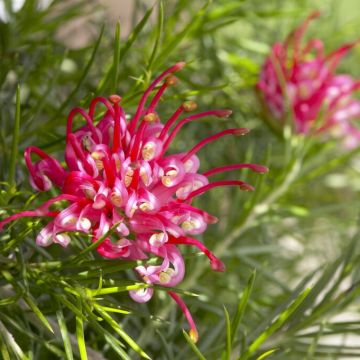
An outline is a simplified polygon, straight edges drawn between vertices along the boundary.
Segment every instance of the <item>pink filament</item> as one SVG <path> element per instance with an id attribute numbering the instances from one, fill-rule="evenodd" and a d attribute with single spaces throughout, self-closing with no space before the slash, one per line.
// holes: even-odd
<path id="1" fill-rule="evenodd" d="M 22 217 L 42 217 L 49 216 L 53 217 L 57 216 L 59 212 L 55 211 L 49 211 L 49 207 L 56 202 L 64 200 L 74 202 L 81 199 L 75 196 L 66 194 L 62 194 L 51 199 L 46 202 L 36 209 L 29 211 L 28 210 L 21 212 L 17 213 L 6 218 L 0 222 L 0 230 L 2 230 L 4 226 L 8 223 L 16 220 Z"/>
<path id="2" fill-rule="evenodd" d="M 103 104 L 104 104 L 107 109 L 111 114 L 112 117 L 115 117 L 115 112 L 111 104 L 106 98 L 102 97 L 95 97 L 91 102 L 89 108 L 89 115 L 92 120 L 94 117 L 96 105 L 101 102 Z"/>
<path id="3" fill-rule="evenodd" d="M 195 323 L 189 310 L 184 302 L 179 295 L 172 291 L 168 291 L 169 295 L 171 296 L 181 309 L 185 316 L 189 324 L 190 328 L 190 335 L 194 342 L 196 342 L 198 338 L 198 332 Z"/>
<path id="4" fill-rule="evenodd" d="M 327 56 L 325 61 L 330 63 L 329 66 L 329 71 L 330 73 L 334 71 L 342 58 L 355 46 L 360 42 L 360 40 L 354 42 L 353 43 L 345 44 L 331 53 Z"/>
<path id="5" fill-rule="evenodd" d="M 239 128 L 235 129 L 226 129 L 203 140 L 193 147 L 181 160 L 185 162 L 193 155 L 203 147 L 207 144 L 223 136 L 232 134 L 235 135 L 241 135 L 245 134 L 250 131 L 249 130 L 245 128 Z"/>
<path id="6" fill-rule="evenodd" d="M 114 103 L 114 128 L 113 141 L 112 152 L 115 153 L 119 150 L 121 141 L 121 131 L 120 116 L 121 116 L 120 112 L 120 108 L 117 102 L 115 105 Z"/>
<path id="7" fill-rule="evenodd" d="M 147 122 L 146 121 L 142 121 L 135 136 L 135 138 L 130 154 L 131 161 L 135 161 L 137 158 L 139 153 L 141 141 L 143 136 L 143 134 L 147 126 Z"/>
<path id="8" fill-rule="evenodd" d="M 293 33 L 291 33 L 287 39 L 285 45 L 287 49 L 287 47 L 292 35 L 294 37 L 294 41 L 293 60 L 295 64 L 296 62 L 301 59 L 298 58 L 300 46 L 301 46 L 301 41 L 304 33 L 309 25 L 311 21 L 320 16 L 320 12 L 319 11 L 315 11 L 309 15 L 306 19 L 299 27 L 295 29 Z"/>
<path id="9" fill-rule="evenodd" d="M 40 213 L 44 212 L 45 210 L 48 211 L 49 207 L 53 204 L 59 201 L 65 201 L 76 202 L 83 201 L 84 199 L 74 195 L 66 194 L 61 194 L 47 201 L 38 208 L 33 211 L 37 211 Z M 85 199 L 85 202 L 87 202 L 90 200 Z"/>
<path id="10" fill-rule="evenodd" d="M 168 243 L 187 245 L 190 245 L 195 246 L 209 258 L 211 265 L 211 266 L 214 271 L 218 271 L 221 272 L 225 271 L 225 267 L 223 263 L 202 243 L 198 240 L 193 238 L 186 237 L 182 237 L 176 238 L 170 235 Z"/>
<path id="11" fill-rule="evenodd" d="M 92 133 L 97 141 L 99 141 L 95 126 L 94 125 L 92 119 L 83 109 L 79 108 L 75 108 L 70 111 L 70 112 L 68 116 L 67 123 L 67 136 L 69 136 L 72 132 L 72 125 L 74 116 L 78 114 L 82 115 L 83 117 L 86 121 Z"/>
<path id="12" fill-rule="evenodd" d="M 55 217 L 60 213 L 57 211 L 51 211 L 40 214 L 35 210 L 31 211 L 25 211 L 14 214 L 6 218 L 2 221 L 0 221 L 0 231 L 2 230 L 4 226 L 10 222 L 11 222 L 23 217 Z"/>
<path id="13" fill-rule="evenodd" d="M 191 192 L 186 198 L 187 199 L 179 200 L 177 200 L 181 202 L 189 200 L 204 193 L 213 188 L 223 186 L 239 186 L 242 190 L 251 191 L 255 189 L 250 185 L 245 182 L 241 181 L 233 180 L 223 180 L 221 181 L 216 181 L 201 187 L 198 189 Z"/>
<path id="14" fill-rule="evenodd" d="M 132 134 L 134 131 L 142 113 L 146 102 L 151 92 L 160 81 L 168 75 L 168 74 L 173 73 L 179 70 L 185 66 L 185 62 L 178 62 L 173 66 L 168 69 L 158 76 L 150 85 L 144 93 L 141 99 L 138 107 L 134 116 L 130 122 L 128 128 L 129 132 Z"/>
<path id="15" fill-rule="evenodd" d="M 180 130 L 186 123 L 202 118 L 209 116 L 223 117 L 227 117 L 231 114 L 231 110 L 210 110 L 212 111 L 208 111 L 196 114 L 193 115 L 183 119 L 178 123 L 169 135 L 169 136 L 164 144 L 161 155 L 165 153 L 171 142 Z"/>
<path id="16" fill-rule="evenodd" d="M 248 168 L 255 172 L 260 173 L 264 173 L 268 172 L 268 168 L 264 166 L 256 164 L 252 164 L 245 163 L 241 164 L 236 164 L 223 166 L 212 169 L 207 171 L 202 174 L 205 176 L 210 176 L 215 174 L 233 170 L 238 169 Z"/>
<path id="17" fill-rule="evenodd" d="M 152 100 L 148 108 L 149 110 L 149 112 L 153 112 L 153 111 L 157 105 L 161 97 L 168 86 L 168 85 L 166 82 L 162 84 L 160 88 L 155 95 Z"/>
<path id="18" fill-rule="evenodd" d="M 169 129 L 178 118 L 183 112 L 184 110 L 183 105 L 181 105 L 168 120 L 165 124 L 164 128 L 162 130 L 158 138 L 161 140 L 163 140 L 165 136 L 165 135 Z"/>

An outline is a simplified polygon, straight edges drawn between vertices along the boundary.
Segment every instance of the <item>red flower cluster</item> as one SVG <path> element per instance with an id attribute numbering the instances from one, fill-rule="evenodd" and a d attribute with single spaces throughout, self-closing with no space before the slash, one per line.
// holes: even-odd
<path id="1" fill-rule="evenodd" d="M 302 38 L 311 20 L 320 16 L 319 12 L 314 12 L 297 28 L 288 36 L 284 43 L 277 43 L 273 45 L 271 53 L 264 63 L 257 86 L 268 111 L 271 117 L 278 121 L 272 125 L 279 129 L 285 124 L 287 109 L 294 120 L 294 128 L 297 133 L 308 133 L 312 131 L 320 132 L 329 131 L 337 137 L 344 137 L 347 145 L 351 147 L 358 145 L 360 141 L 360 131 L 351 121 L 360 118 L 360 101 L 353 97 L 352 93 L 360 88 L 360 82 L 347 75 L 335 75 L 334 71 L 342 58 L 354 47 L 356 43 L 346 44 L 328 55 L 324 55 L 324 46 L 322 41 L 318 39 L 312 39 L 303 45 Z"/>
<path id="2" fill-rule="evenodd" d="M 26 216 L 51 217 L 50 221 L 38 234 L 36 243 L 41 246 L 48 246 L 55 242 L 65 247 L 71 242 L 70 232 L 80 232 L 91 235 L 94 242 L 101 238 L 106 237 L 96 249 L 104 258 L 142 260 L 151 255 L 161 259 L 160 265 L 136 266 L 135 271 L 146 284 L 159 284 L 166 287 L 174 287 L 183 280 L 185 269 L 184 260 L 177 246 L 181 244 L 195 246 L 209 258 L 211 267 L 215 271 L 224 271 L 224 264 L 199 241 L 191 236 L 203 233 L 208 225 L 218 221 L 215 217 L 190 204 L 194 198 L 213 188 L 220 186 L 238 186 L 244 190 L 254 190 L 249 184 L 238 180 L 208 181 L 211 176 L 225 171 L 246 168 L 261 173 L 268 171 L 266 167 L 255 164 L 237 164 L 219 167 L 203 173 L 199 172 L 200 163 L 196 153 L 206 145 L 224 135 L 242 135 L 249 131 L 244 128 L 227 129 L 203 140 L 185 153 L 166 155 L 169 145 L 185 124 L 210 116 L 224 118 L 231 114 L 231 110 L 212 110 L 189 115 L 197 106 L 192 100 L 182 103 L 165 123 L 161 123 L 156 107 L 166 88 L 177 83 L 173 73 L 181 69 L 186 64 L 179 62 L 158 76 L 143 94 L 134 116 L 128 121 L 120 104 L 121 98 L 115 94 L 108 99 L 98 97 L 91 101 L 88 112 L 80 108 L 73 109 L 68 116 L 67 126 L 65 158 L 67 169 L 63 168 L 57 160 L 35 147 L 28 147 L 25 152 L 25 160 L 30 173 L 30 183 L 37 191 L 48 191 L 54 184 L 62 193 L 51 199 L 35 210 L 17 213 L 0 222 L 0 230 L 9 222 Z M 176 293 L 169 291 L 170 296 L 178 303 L 186 316 L 191 327 L 190 335 L 197 340 L 197 331 L 193 320 L 183 301 Z M 135 301 L 146 302 L 153 296 L 153 286 L 136 291 L 131 291 L 130 295 Z M 95 108 L 101 103 L 107 111 L 97 125 L 94 120 Z M 72 130 L 73 118 L 78 115 L 84 118 L 86 125 L 76 131 Z M 61 211 L 50 210 L 51 205 L 60 201 L 68 201 L 68 206 Z M 115 240 L 106 236 L 111 228 L 115 228 Z M 39 158 L 35 163 L 32 158 L 33 154 Z"/>

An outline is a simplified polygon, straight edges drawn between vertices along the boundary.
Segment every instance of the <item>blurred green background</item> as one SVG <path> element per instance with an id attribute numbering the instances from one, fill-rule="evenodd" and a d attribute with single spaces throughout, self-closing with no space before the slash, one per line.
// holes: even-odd
<path id="1" fill-rule="evenodd" d="M 134 304 L 125 293 L 108 296 L 106 302 L 131 311 L 129 315 L 114 315 L 116 321 L 154 359 L 200 359 L 199 350 L 206 359 L 261 359 L 261 354 L 274 350 L 268 357 L 275 359 L 333 359 L 360 358 L 359 270 L 358 231 L 360 176 L 360 151 L 343 149 L 337 141 L 316 141 L 293 138 L 281 141 L 266 127 L 254 89 L 261 66 L 273 43 L 281 40 L 314 9 L 319 9 L 323 15 L 311 24 L 306 36 L 322 39 L 327 52 L 359 38 L 360 4 L 357 0 L 328 1 L 274 0 L 215 0 L 211 2 L 180 0 L 158 2 L 140 1 L 54 1 L 42 8 L 36 0 L 26 0 L 20 11 L 12 11 L 12 1 L 1 0 L 0 4 L 7 14 L 0 23 L 0 177 L 2 187 L 0 202 L 2 215 L 40 204 L 48 195 L 39 193 L 33 198 L 22 154 L 26 146 L 35 145 L 63 161 L 66 116 L 70 109 L 78 105 L 86 107 L 94 96 L 117 93 L 122 96 L 126 112 L 133 114 L 142 91 L 157 74 L 178 61 L 186 61 L 188 65 L 178 75 L 180 83 L 167 92 L 158 111 L 163 121 L 186 99 L 196 100 L 200 110 L 229 107 L 234 113 L 228 121 L 209 121 L 188 125 L 177 139 L 172 151 L 183 151 L 207 136 L 226 127 L 248 127 L 252 132 L 239 139 L 222 139 L 200 153 L 201 169 L 239 162 L 265 163 L 270 169 L 269 175 L 257 175 L 244 171 L 239 174 L 225 174 L 222 178 L 238 178 L 254 185 L 258 191 L 251 194 L 232 189 L 217 189 L 196 200 L 196 205 L 220 218 L 219 224 L 211 225 L 201 239 L 226 263 L 227 273 L 212 273 L 205 258 L 186 248 L 187 277 L 180 288 L 197 295 L 184 297 L 199 328 L 200 340 L 194 353 L 180 330 L 188 327 L 180 312 L 161 289 L 149 304 Z M 55 292 L 77 306 L 78 299 L 62 290 L 61 279 L 84 269 L 55 269 L 52 279 L 32 270 L 32 265 L 52 260 L 64 260 L 85 245 L 78 239 L 65 251 L 54 246 L 46 249 L 33 247 L 34 235 L 42 225 L 37 221 L 28 232 L 25 220 L 9 232 L 0 234 L 0 270 L 9 272 L 14 279 L 0 278 L 0 295 L 7 300 L 9 288 L 17 289 L 14 283 L 33 298 L 41 311 L 54 322 L 59 322 L 59 308 L 63 311 L 69 339 L 75 337 L 76 315 L 63 303 L 57 304 L 51 294 Z M 17 300 L 0 303 L 0 325 L 4 334 L 11 333 L 27 358 L 34 359 L 69 358 L 70 349 L 59 336 L 54 337 L 31 320 L 31 313 Z M 126 358 L 115 341 L 99 331 L 83 305 L 86 346 L 94 351 L 91 355 L 107 359 Z M 17 85 L 21 88 L 21 114 L 16 169 L 16 189 L 8 183 L 8 170 L 11 163 Z M 100 259 L 93 253 L 89 267 L 96 274 L 86 279 L 75 276 L 69 283 L 76 289 L 86 286 L 97 288 L 101 265 Z M 355 47 L 339 66 L 338 71 L 359 78 L 360 47 Z M 233 328 L 236 317 L 245 310 L 229 349 L 223 305 L 229 312 Z M 108 284 L 116 284 L 131 278 L 130 271 L 109 272 L 102 275 Z M 291 305 L 309 285 L 312 290 L 295 310 Z M 13 356 L 20 357 L 3 334 L 1 344 Z M 246 298 L 248 280 L 255 269 L 256 275 L 250 297 Z M 128 344 L 122 349 L 131 360 L 140 357 Z M 118 44 L 115 32 L 118 16 L 120 20 L 121 35 Z M 117 338 L 111 326 L 98 322 Z M 75 359 L 79 357 L 76 342 L 72 346 Z"/>

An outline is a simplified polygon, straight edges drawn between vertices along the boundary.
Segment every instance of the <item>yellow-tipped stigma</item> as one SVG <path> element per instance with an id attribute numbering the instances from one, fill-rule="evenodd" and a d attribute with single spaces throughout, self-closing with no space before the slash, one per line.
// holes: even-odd
<path id="1" fill-rule="evenodd" d="M 149 113 L 145 115 L 143 119 L 145 122 L 152 123 L 158 120 L 158 117 L 156 113 Z"/>
<path id="2" fill-rule="evenodd" d="M 191 112 L 197 109 L 197 103 L 191 100 L 183 102 L 182 106 L 185 112 Z"/>
<path id="3" fill-rule="evenodd" d="M 199 337 L 198 333 L 196 329 L 190 329 L 189 334 L 190 339 L 195 343 L 197 343 Z"/>
<path id="4" fill-rule="evenodd" d="M 177 77 L 173 75 L 169 75 L 165 80 L 166 85 L 171 86 L 175 85 L 177 83 L 178 79 Z"/>
<path id="5" fill-rule="evenodd" d="M 116 94 L 111 95 L 109 96 L 109 100 L 114 104 L 116 104 L 120 102 L 122 98 L 118 95 Z"/>

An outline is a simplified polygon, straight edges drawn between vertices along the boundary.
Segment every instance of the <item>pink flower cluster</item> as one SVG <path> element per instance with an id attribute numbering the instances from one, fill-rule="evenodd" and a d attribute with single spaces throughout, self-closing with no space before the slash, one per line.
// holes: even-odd
<path id="1" fill-rule="evenodd" d="M 271 53 L 264 63 L 257 86 L 270 117 L 278 121 L 272 124 L 278 129 L 284 125 L 288 111 L 294 122 L 294 130 L 298 133 L 306 134 L 310 132 L 329 132 L 336 137 L 343 137 L 348 147 L 354 147 L 360 143 L 360 130 L 351 121 L 360 118 L 360 101 L 353 97 L 353 92 L 360 88 L 360 82 L 347 75 L 335 75 L 334 71 L 343 57 L 354 47 L 356 43 L 346 44 L 328 55 L 324 55 L 324 46 L 322 41 L 318 39 L 312 39 L 302 45 L 303 36 L 310 22 L 319 16 L 319 12 L 314 12 L 298 27 L 288 36 L 284 43 L 277 43 L 273 45 Z"/>
<path id="2" fill-rule="evenodd" d="M 266 167 L 255 164 L 237 164 L 219 167 L 203 173 L 199 172 L 200 163 L 196 153 L 206 145 L 222 136 L 246 134 L 249 130 L 244 128 L 226 129 L 201 141 L 187 152 L 165 155 L 172 141 L 185 124 L 207 117 L 226 118 L 231 114 L 231 110 L 212 110 L 188 115 L 197 108 L 195 102 L 187 101 L 181 104 L 164 124 L 161 123 L 156 108 L 166 88 L 175 84 L 177 79 L 173 74 L 182 68 L 186 63 L 179 62 L 158 76 L 144 93 L 133 117 L 128 121 L 124 111 L 120 104 L 121 98 L 114 94 L 108 100 L 100 96 L 91 101 L 88 112 L 80 108 L 73 109 L 68 116 L 67 126 L 65 158 L 67 169 L 63 168 L 57 160 L 36 147 L 28 147 L 25 152 L 25 160 L 30 173 L 30 183 L 37 191 L 47 191 L 54 185 L 62 192 L 35 210 L 17 213 L 0 222 L 0 231 L 8 222 L 27 216 L 51 217 L 50 221 L 38 234 L 36 243 L 41 246 L 48 246 L 55 243 L 65 247 L 71 242 L 70 232 L 79 232 L 91 235 L 94 242 L 104 237 L 96 249 L 102 257 L 113 259 L 143 260 L 153 255 L 160 260 L 159 265 L 143 265 L 135 267 L 138 277 L 150 286 L 129 293 L 136 302 L 145 302 L 151 299 L 154 289 L 151 285 L 157 284 L 167 287 L 177 286 L 183 279 L 185 271 L 184 260 L 177 245 L 190 245 L 196 247 L 207 256 L 214 271 L 224 271 L 224 264 L 198 240 L 192 237 L 204 232 L 208 225 L 218 221 L 215 217 L 202 210 L 191 205 L 193 199 L 211 189 L 220 186 L 238 186 L 243 190 L 254 190 L 249 184 L 236 180 L 208 181 L 211 176 L 225 171 L 246 168 L 261 173 L 268 171 Z M 170 296 L 178 303 L 186 316 L 191 327 L 190 334 L 196 341 L 197 332 L 194 322 L 185 304 L 176 293 L 169 291 Z M 73 118 L 79 115 L 86 121 L 86 125 L 73 132 Z M 97 124 L 94 119 L 95 110 L 99 104 L 105 107 L 105 114 Z M 65 201 L 69 204 L 61 211 L 51 209 L 51 205 Z M 110 229 L 115 229 L 115 236 L 107 236 Z M 34 154 L 39 159 L 33 162 Z"/>

